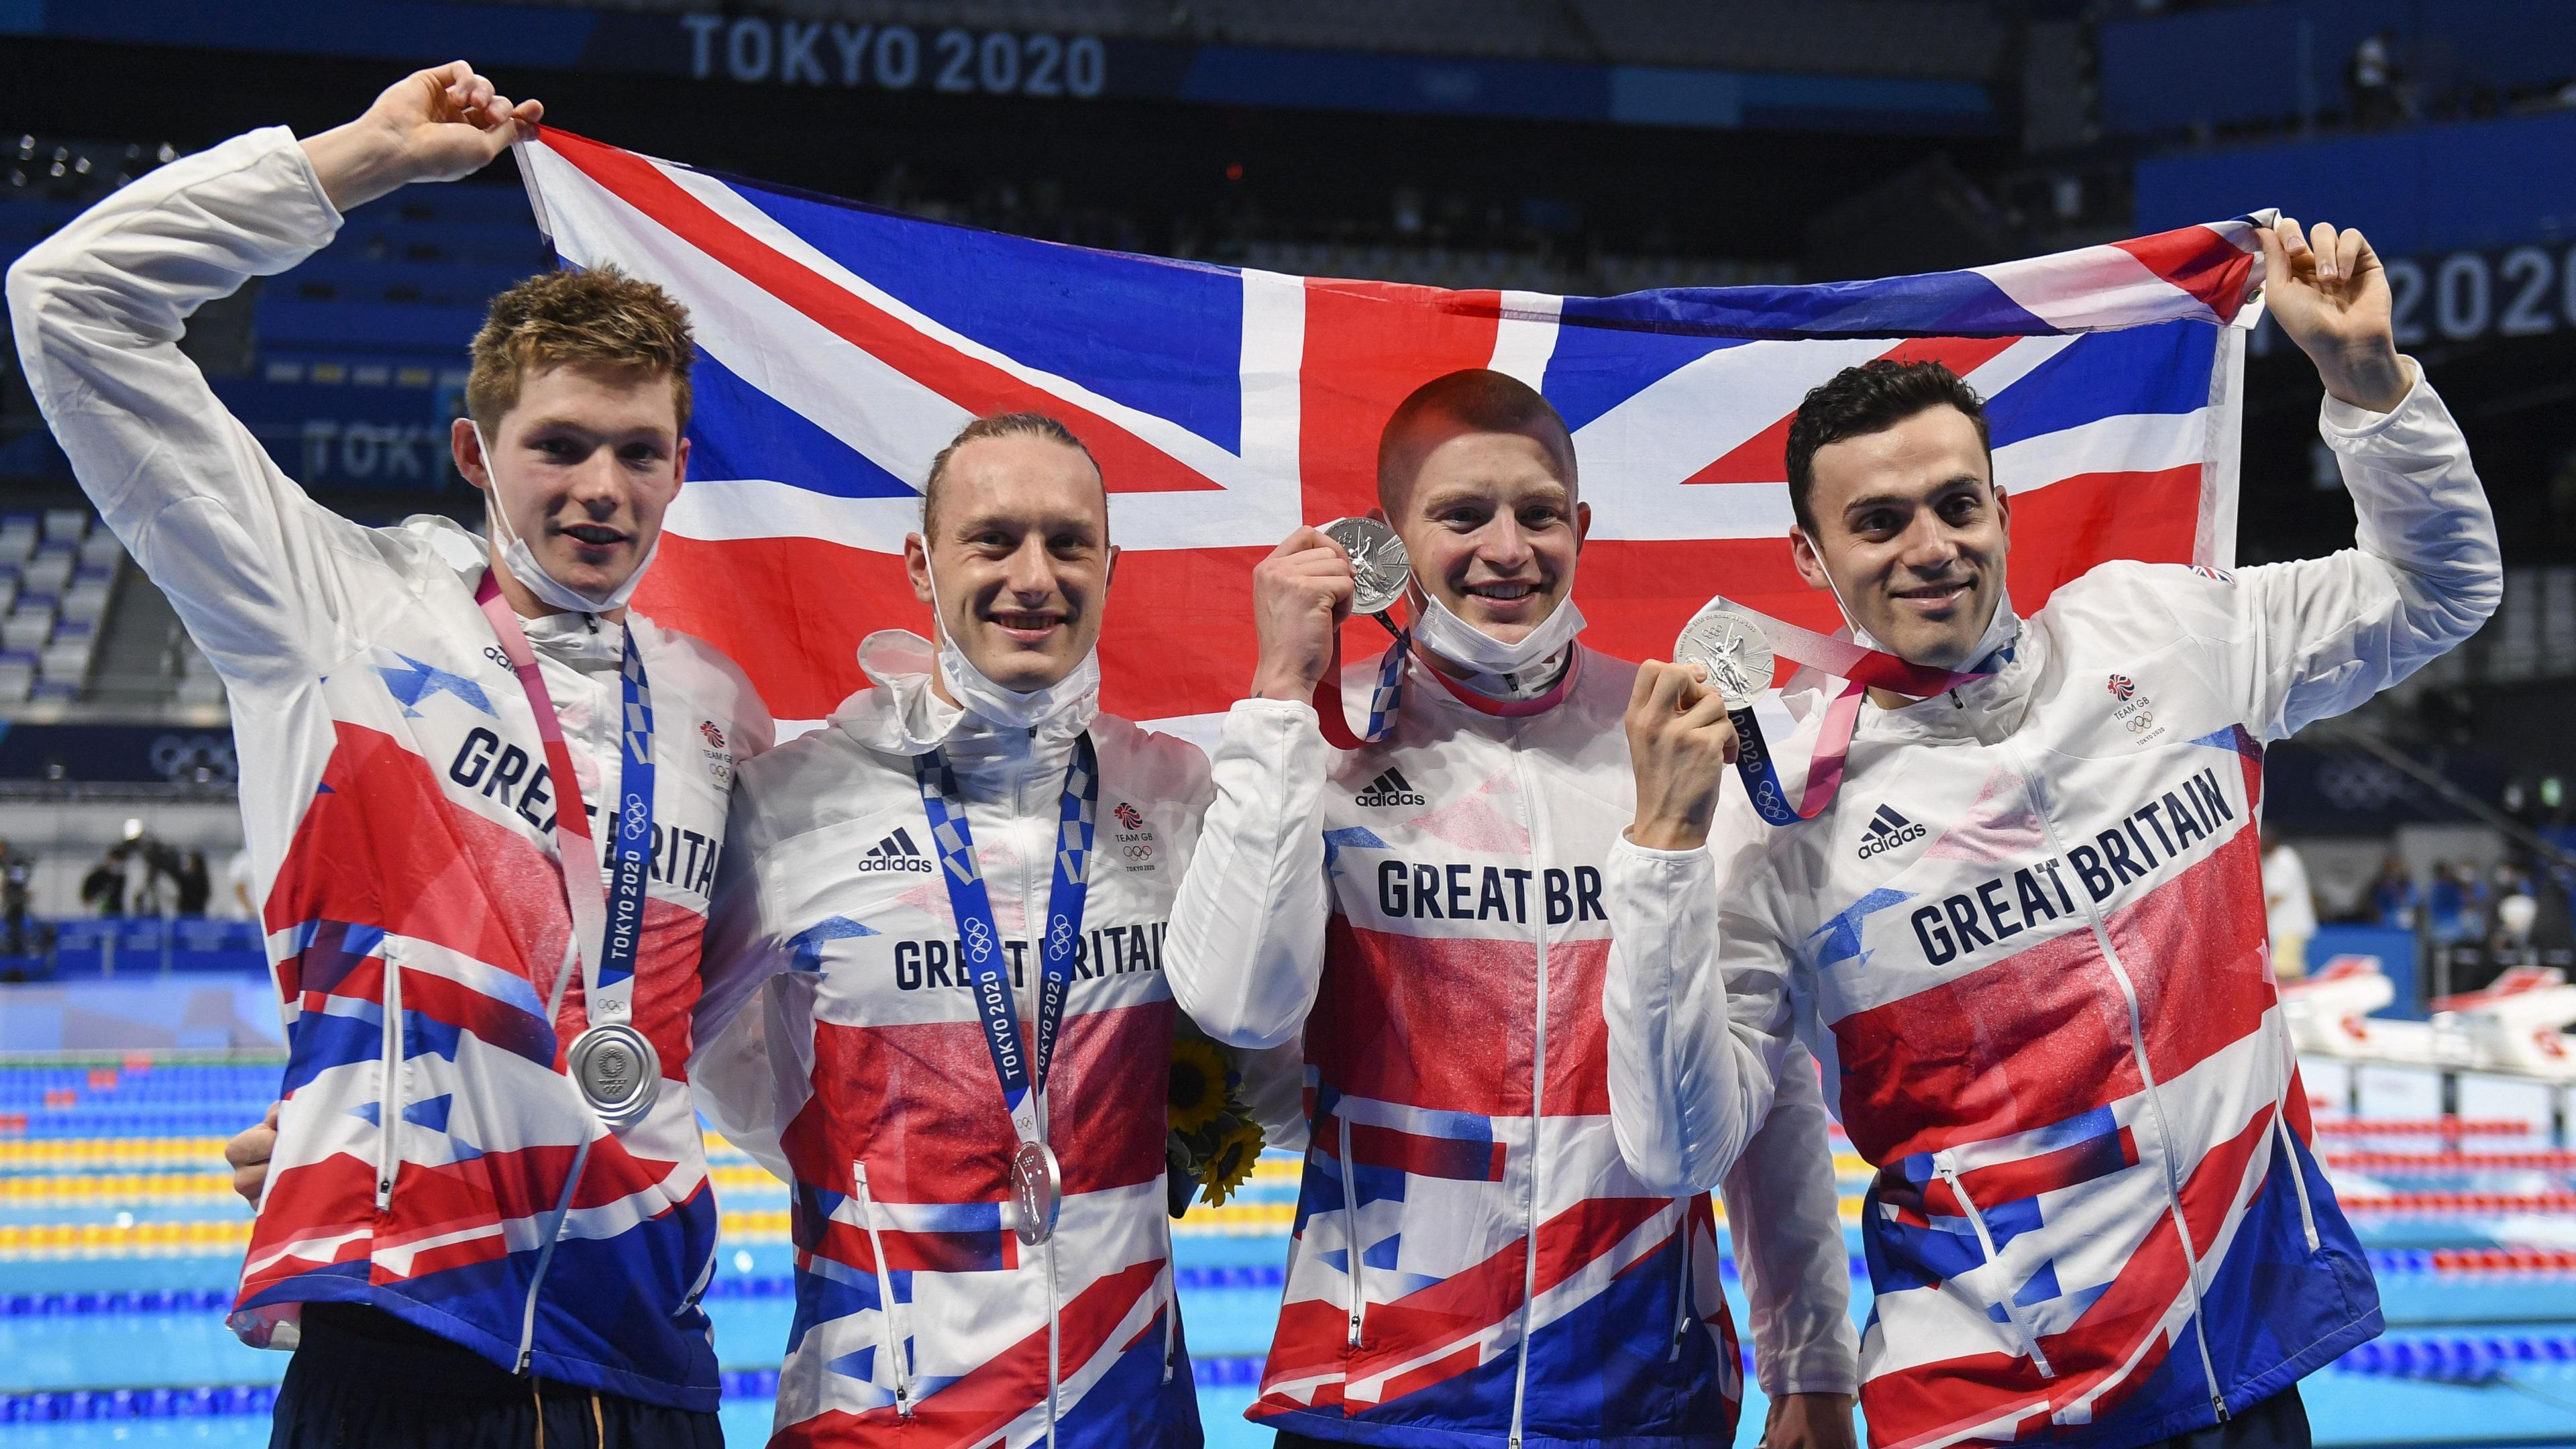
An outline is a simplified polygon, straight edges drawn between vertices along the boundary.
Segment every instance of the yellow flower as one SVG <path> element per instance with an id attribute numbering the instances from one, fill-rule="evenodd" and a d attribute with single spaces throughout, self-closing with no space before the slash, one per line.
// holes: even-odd
<path id="1" fill-rule="evenodd" d="M 1184 1134 L 1193 1133 L 1222 1115 L 1226 1106 L 1226 1065 L 1222 1053 L 1211 1042 L 1191 1037 L 1176 1038 L 1173 1046 L 1167 1097 L 1169 1128 Z"/>
<path id="2" fill-rule="evenodd" d="M 1234 1128 L 1220 1138 L 1214 1150 L 1200 1168 L 1198 1176 L 1204 1190 L 1203 1197 L 1211 1206 L 1221 1206 L 1251 1175 L 1264 1143 L 1264 1133 L 1258 1123 L 1240 1119 Z"/>

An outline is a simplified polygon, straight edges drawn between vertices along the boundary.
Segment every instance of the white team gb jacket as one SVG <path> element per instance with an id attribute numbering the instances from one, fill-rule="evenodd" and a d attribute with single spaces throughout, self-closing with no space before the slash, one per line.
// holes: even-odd
<path id="1" fill-rule="evenodd" d="M 1644 1179 L 1678 1191 L 1718 1180 L 1771 1100 L 1773 1072 L 1793 1032 L 1813 1047 L 1855 1148 L 1879 1170 L 1862 1218 L 1876 1305 L 1863 1341 L 1863 1408 L 1877 1446 L 2044 1437 L 2115 1449 L 2193 1430 L 2268 1396 L 2380 1330 L 2376 1285 L 2309 1149 L 2307 1110 L 2271 971 L 2257 845 L 2264 744 L 2358 705 L 2468 637 L 2501 597 L 2497 535 L 2460 431 L 2422 380 L 2384 416 L 2328 399 L 2321 426 L 2359 510 L 2358 547 L 2321 559 L 2242 569 L 2108 563 L 2060 589 L 2019 631 L 2010 659 L 1995 676 L 1896 711 L 1864 708 L 1837 798 L 1813 821 L 1773 831 L 1731 785 L 1708 854 L 1617 847 L 1608 864 L 1610 1100 L 1623 1154 Z M 1817 710 L 1783 753 L 1802 758 Z"/>
<path id="2" fill-rule="evenodd" d="M 1174 1297 L 1165 1180 L 1166 1097 L 1176 1016 L 1166 974 L 1166 925 L 1210 795 L 1206 759 L 1193 745 L 1102 715 L 1089 723 L 1101 775 L 1077 965 L 1041 1105 L 1041 1125 L 1064 1175 L 1060 1226 L 1044 1246 L 1024 1247 L 1004 1216 L 1014 1135 L 976 1006 L 913 761 L 936 747 L 953 768 L 1008 964 L 1024 1044 L 1040 972 L 1031 928 L 1047 911 L 1072 739 L 992 726 L 935 697 L 924 657 L 891 668 L 879 634 L 863 652 L 878 686 L 851 696 L 827 724 L 744 766 L 708 953 L 719 980 L 693 1076 L 709 1119 L 792 1187 L 797 1301 L 779 1387 L 776 1444 L 909 1444 L 926 1432 L 943 1443 L 1193 1447 L 1200 1441 L 1197 1405 Z M 1252 1102 L 1276 1142 L 1294 1142 L 1294 1074 L 1285 1077 L 1288 1123 Z"/>
<path id="3" fill-rule="evenodd" d="M 551 777 L 526 697 L 475 600 L 487 546 L 445 518 L 366 529 L 310 501 L 223 406 L 176 345 L 188 313 L 255 276 L 283 272 L 332 239 L 341 221 L 291 134 L 260 130 L 156 170 L 106 199 L 11 268 L 7 297 L 30 384 L 89 495 L 214 663 L 230 694 L 242 811 L 290 1041 L 279 1136 L 248 1255 L 234 1327 L 262 1343 L 307 1300 L 366 1302 L 516 1369 L 698 1411 L 717 1407 L 716 1363 L 697 1298 L 712 1270 L 718 1216 L 682 1071 L 699 987 L 699 946 L 735 765 L 768 744 L 770 718 L 739 670 L 699 640 L 632 619 L 656 707 L 653 855 L 636 970 L 635 1022 L 658 1046 L 663 1073 L 649 1117 L 623 1134 L 609 1134 L 562 1071 L 560 1052 L 587 1023 L 577 978 L 548 1017 L 571 925 L 551 824 L 568 791 Z M 560 614 L 526 622 L 589 809 L 616 792 L 621 722 L 619 631 Z"/>
<path id="4" fill-rule="evenodd" d="M 1635 666 L 1581 648 L 1555 691 L 1506 713 L 1410 660 L 1392 736 L 1342 755 L 1327 748 L 1305 703 L 1248 699 L 1227 714 L 1212 768 L 1218 792 L 1173 920 L 1169 973 L 1184 1010 L 1219 1039 L 1261 1046 L 1303 1037 L 1310 1140 L 1281 1317 L 1253 1418 L 1322 1439 L 1372 1443 L 1495 1442 L 1674 1449 L 1729 1443 L 1741 1385 L 1737 1343 L 1718 1284 L 1714 1227 L 1705 1195 L 1655 1187 L 1624 1167 L 1609 1126 L 1601 984 L 1612 925 L 1602 912 L 1600 866 L 1633 813 L 1633 779 L 1621 721 Z M 1726 1197 L 1753 1308 L 1758 1367 L 1769 1392 L 1850 1392 L 1856 1387 L 1847 1262 L 1813 1069 L 1800 1089 L 1793 1078 Z"/>

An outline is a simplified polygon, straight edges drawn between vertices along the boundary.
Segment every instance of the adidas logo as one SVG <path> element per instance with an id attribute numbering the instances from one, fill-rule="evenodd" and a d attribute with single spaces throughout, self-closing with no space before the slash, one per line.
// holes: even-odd
<path id="1" fill-rule="evenodd" d="M 1880 804 L 1866 828 L 1856 855 L 1863 860 L 1891 851 L 1921 838 L 1927 833 L 1923 826 L 1911 821 L 1885 804 Z"/>
<path id="2" fill-rule="evenodd" d="M 1365 807 L 1395 806 L 1399 805 L 1424 806 L 1427 798 L 1413 788 L 1398 769 L 1390 767 L 1372 780 L 1354 798 L 1355 804 Z"/>
<path id="3" fill-rule="evenodd" d="M 899 827 L 865 854 L 856 866 L 860 872 L 889 872 L 934 873 L 934 866 L 917 846 L 906 829 Z"/>

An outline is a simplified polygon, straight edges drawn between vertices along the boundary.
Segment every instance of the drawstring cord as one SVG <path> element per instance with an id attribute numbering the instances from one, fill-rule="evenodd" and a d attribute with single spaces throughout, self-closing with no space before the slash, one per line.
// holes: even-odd
<path id="1" fill-rule="evenodd" d="M 544 1409 L 540 1381 L 531 1376 L 532 1405 L 535 1411 L 535 1449 L 544 1449 L 545 1443 Z M 595 1436 L 598 1449 L 606 1449 L 603 1405 L 599 1394 L 595 1390 L 590 1396 L 590 1405 L 593 1411 Z"/>

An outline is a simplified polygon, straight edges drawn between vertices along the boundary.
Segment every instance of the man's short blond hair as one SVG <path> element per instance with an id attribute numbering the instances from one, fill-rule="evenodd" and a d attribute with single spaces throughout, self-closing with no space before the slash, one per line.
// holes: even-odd
<path id="1" fill-rule="evenodd" d="M 1399 404 L 1382 430 L 1377 460 L 1377 480 L 1381 506 L 1395 512 L 1398 491 L 1411 483 L 1411 470 L 1420 460 L 1413 447 L 1415 433 L 1434 420 L 1447 420 L 1462 431 L 1520 433 L 1539 441 L 1550 454 L 1570 495 L 1578 486 L 1575 450 L 1569 429 L 1554 406 L 1535 389 L 1510 375 L 1488 369 L 1461 369 L 1423 383 Z"/>
<path id="2" fill-rule="evenodd" d="M 466 386 L 466 408 L 479 426 L 490 431 L 518 402 L 523 383 L 530 373 L 565 365 L 589 365 L 632 373 L 640 380 L 667 377 L 672 385 L 677 426 L 685 431 L 693 406 L 690 375 L 695 349 L 686 310 L 658 285 L 632 277 L 611 265 L 589 270 L 565 270 L 535 275 L 494 296 L 486 320 L 471 344 L 471 364 Z"/>
<path id="3" fill-rule="evenodd" d="M 1027 411 L 984 416 L 969 421 L 935 457 L 922 489 L 922 531 L 927 541 L 934 534 L 937 505 L 954 456 L 961 448 L 978 441 L 1011 437 L 1033 437 L 1066 447 L 1081 455 L 1102 481 L 1104 514 L 1106 510 L 1105 476 L 1088 448 L 1065 423 L 1047 414 Z"/>

